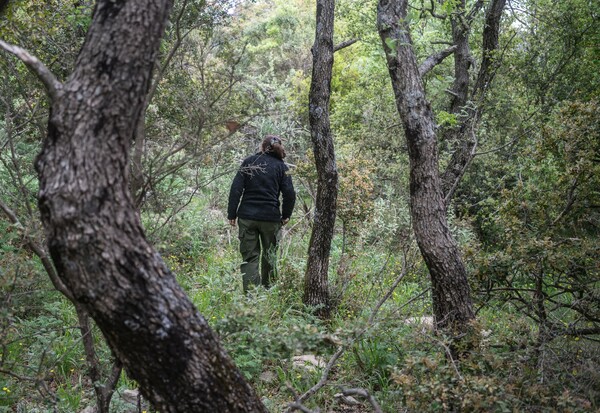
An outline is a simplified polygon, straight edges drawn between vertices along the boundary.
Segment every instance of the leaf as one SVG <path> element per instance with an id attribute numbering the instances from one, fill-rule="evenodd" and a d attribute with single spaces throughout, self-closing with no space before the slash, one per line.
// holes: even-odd
<path id="1" fill-rule="evenodd" d="M 398 41 L 397 39 L 387 38 L 385 40 L 385 45 L 391 50 L 396 50 L 397 48 Z"/>

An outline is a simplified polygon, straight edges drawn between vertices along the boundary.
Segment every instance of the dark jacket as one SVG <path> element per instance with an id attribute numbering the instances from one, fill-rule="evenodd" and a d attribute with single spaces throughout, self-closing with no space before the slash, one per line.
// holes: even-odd
<path id="1" fill-rule="evenodd" d="M 295 203 L 296 196 L 291 178 L 287 172 L 288 168 L 282 160 L 269 153 L 257 153 L 244 160 L 233 181 L 230 192 L 228 207 L 228 220 L 239 218 L 261 221 L 279 222 L 290 217 Z M 281 193 L 282 199 L 281 211 L 279 198 Z"/>

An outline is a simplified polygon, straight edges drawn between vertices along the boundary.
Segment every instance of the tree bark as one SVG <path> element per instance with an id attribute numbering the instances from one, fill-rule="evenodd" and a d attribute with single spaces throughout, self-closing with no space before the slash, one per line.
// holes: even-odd
<path id="1" fill-rule="evenodd" d="M 315 41 L 312 49 L 313 57 L 313 67 L 309 100 L 309 117 L 313 147 L 318 178 L 318 185 L 313 225 L 309 248 L 303 301 L 306 305 L 317 307 L 317 314 L 325 318 L 329 316 L 330 309 L 328 285 L 328 272 L 330 251 L 333 235 L 336 215 L 338 184 L 338 175 L 335 156 L 333 138 L 330 126 L 329 108 L 334 49 L 333 40 L 334 8 L 334 0 L 317 0 Z"/>
<path id="2" fill-rule="evenodd" d="M 500 20 L 507 0 L 492 0 L 486 12 L 486 17 L 483 32 L 483 54 L 478 74 L 470 95 L 469 88 L 470 77 L 468 73 L 470 64 L 469 59 L 459 58 L 460 54 L 470 56 L 468 41 L 468 32 L 475 14 L 483 4 L 479 0 L 469 14 L 460 20 L 455 17 L 452 21 L 453 29 L 453 39 L 463 52 L 455 56 L 455 75 L 456 79 L 453 90 L 454 96 L 451 107 L 451 112 L 460 115 L 458 128 L 447 129 L 445 140 L 456 141 L 457 146 L 442 176 L 442 183 L 445 201 L 448 206 L 458 185 L 474 156 L 478 144 L 475 131 L 482 113 L 482 106 L 485 95 L 495 73 L 496 58 L 495 53 L 498 47 L 499 41 Z M 463 1 L 460 7 L 458 17 L 463 15 L 465 6 Z"/>
<path id="3" fill-rule="evenodd" d="M 266 412 L 264 406 L 229 358 L 205 320 L 197 311 L 159 255 L 146 239 L 128 187 L 128 153 L 133 132 L 141 114 L 160 40 L 171 5 L 169 0 L 99 0 L 95 7 L 91 26 L 73 72 L 53 99 L 48 127 L 48 135 L 36 164 L 40 180 L 39 205 L 50 253 L 60 278 L 76 301 L 82 305 L 94 319 L 115 354 L 129 375 L 139 383 L 142 393 L 160 412 Z"/>
<path id="4" fill-rule="evenodd" d="M 378 28 L 385 52 L 397 106 L 403 125 L 408 147 L 410 163 L 410 206 L 415 236 L 421 252 L 430 273 L 434 314 L 438 328 L 450 328 L 460 333 L 466 330 L 470 321 L 475 318 L 466 273 L 457 245 L 450 232 L 447 222 L 446 211 L 438 168 L 438 157 L 434 119 L 429 103 L 426 98 L 423 83 L 418 68 L 406 19 L 407 0 L 380 0 L 378 6 Z"/>

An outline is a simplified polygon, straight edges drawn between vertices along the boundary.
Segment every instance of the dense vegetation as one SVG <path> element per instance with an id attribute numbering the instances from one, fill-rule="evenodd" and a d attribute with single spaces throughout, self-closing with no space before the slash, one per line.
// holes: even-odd
<path id="1" fill-rule="evenodd" d="M 600 405 L 600 21 L 593 2 L 537 0 L 509 1 L 503 13 L 494 73 L 476 129 L 477 150 L 448 207 L 449 223 L 466 265 L 477 316 L 472 336 L 462 337 L 460 359 L 453 358 L 451 338 L 431 330 L 428 321 L 432 311 L 429 274 L 414 240 L 409 209 L 408 153 L 376 25 L 376 1 L 341 0 L 336 3 L 335 44 L 358 38 L 357 42 L 336 52 L 332 79 L 331 122 L 340 177 L 337 219 L 329 270 L 330 318 L 323 321 L 301 303 L 317 181 L 310 140 L 308 102 L 315 23 L 314 1 L 270 0 L 213 2 L 182 0 L 175 4 L 154 72 L 143 125 L 138 126 L 131 156 L 131 189 L 149 240 L 154 244 L 196 306 L 219 335 L 228 352 L 270 411 L 282 411 L 325 377 L 325 385 L 302 401 L 306 409 L 326 411 L 371 411 L 370 395 L 384 411 L 596 411 Z M 41 83 L 16 59 L 6 53 L 0 54 L 0 411 L 37 412 L 78 412 L 97 403 L 94 389 L 110 383 L 111 371 L 121 372 L 98 330 L 54 287 L 37 208 L 38 180 L 33 164 L 47 132 L 48 106 Z M 279 279 L 273 289 L 242 295 L 236 230 L 229 227 L 224 216 L 230 182 L 242 158 L 254 151 L 262 136 L 273 132 L 284 137 L 299 202 L 281 241 Z M 0 39 L 28 49 L 62 80 L 71 72 L 91 20 L 92 3 L 78 0 L 10 1 L 0 18 Z M 460 1 L 413 1 L 407 19 L 419 62 L 452 42 L 452 20 Z M 423 78 L 439 130 L 452 131 L 464 115 L 447 109 L 452 98 L 454 59 L 450 55 Z M 138 384 L 121 373 L 110 408 L 114 412 L 151 410 L 146 401 L 125 397 Z M 439 133 L 440 169 L 446 167 L 459 143 L 451 133 Z M 469 42 L 474 63 L 482 57 L 481 30 L 474 30 Z M 318 355 L 324 364 L 309 369 L 293 363 L 293 356 Z M 338 395 L 345 391 L 358 399 L 358 406 Z M 485 24 L 480 12 L 471 23 L 477 29 Z"/>

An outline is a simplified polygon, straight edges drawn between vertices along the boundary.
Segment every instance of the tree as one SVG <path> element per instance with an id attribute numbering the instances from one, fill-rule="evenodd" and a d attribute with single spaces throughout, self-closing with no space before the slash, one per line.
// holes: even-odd
<path id="1" fill-rule="evenodd" d="M 407 20 L 408 0 L 378 0 L 378 28 L 386 55 L 388 67 L 399 113 L 403 123 L 410 161 L 410 204 L 415 236 L 431 277 L 434 313 L 438 327 L 454 329 L 458 333 L 464 333 L 475 316 L 466 271 L 457 244 L 448 227 L 446 209 L 453 192 L 473 156 L 473 150 L 476 144 L 469 134 L 475 127 L 480 113 L 479 102 L 470 103 L 471 109 L 454 132 L 461 143 L 454 155 L 442 180 L 439 173 L 436 126 L 430 105 L 425 95 L 423 76 L 451 53 L 455 53 L 455 78 L 451 110 L 456 113 L 466 108 L 469 100 L 469 66 L 468 31 L 474 15 L 483 3 L 478 1 L 469 14 L 465 16 L 465 2 L 461 3 L 452 19 L 453 46 L 448 49 L 431 56 L 418 66 Z M 487 15 L 482 64 L 474 91 L 478 93 L 486 89 L 489 83 L 494 50 L 497 46 L 499 20 L 505 0 L 492 1 Z"/>
<path id="2" fill-rule="evenodd" d="M 309 100 L 309 116 L 318 183 L 313 225 L 309 247 L 303 302 L 307 305 L 317 307 L 317 312 L 320 316 L 327 317 L 330 311 L 329 304 L 328 277 L 329 258 L 335 223 L 338 185 L 338 174 L 335 157 L 334 146 L 329 117 L 329 107 L 334 50 L 333 39 L 334 11 L 334 0 L 317 0 L 315 41 L 312 49 L 313 57 L 313 68 Z"/>
<path id="3" fill-rule="evenodd" d="M 38 201 L 50 253 L 59 277 L 75 300 L 92 316 L 114 353 L 130 376 L 139 383 L 143 394 L 160 410 L 165 412 L 244 411 L 267 411 L 222 348 L 216 336 L 185 294 L 154 248 L 147 242 L 128 187 L 128 151 L 149 87 L 152 68 L 171 4 L 168 0 L 131 0 L 119 2 L 100 0 L 96 4 L 91 25 L 73 71 L 63 84 L 38 60 L 20 48 L 1 42 L 0 47 L 16 55 L 35 71 L 46 87 L 51 101 L 48 134 L 36 163 L 40 184 Z"/>

